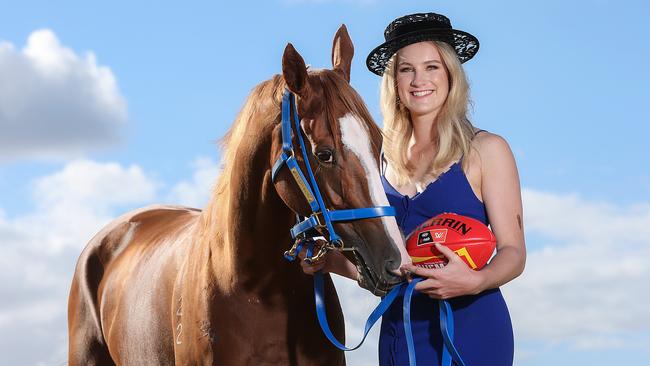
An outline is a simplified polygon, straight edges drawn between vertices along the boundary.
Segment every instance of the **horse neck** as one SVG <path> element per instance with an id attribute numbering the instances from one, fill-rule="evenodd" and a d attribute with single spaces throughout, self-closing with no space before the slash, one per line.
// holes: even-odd
<path id="1" fill-rule="evenodd" d="M 211 200 L 203 215 L 203 233 L 201 243 L 209 253 L 214 279 L 223 292 L 229 292 L 235 289 L 255 287 L 260 284 L 273 285 L 273 279 L 277 277 L 279 282 L 284 278 L 288 267 L 281 253 L 291 245 L 289 231 L 293 218 L 292 212 L 287 208 L 279 197 L 271 180 L 270 162 L 272 125 L 267 125 L 258 133 L 248 131 L 256 138 L 242 139 L 238 147 L 226 176 L 221 176 Z"/>

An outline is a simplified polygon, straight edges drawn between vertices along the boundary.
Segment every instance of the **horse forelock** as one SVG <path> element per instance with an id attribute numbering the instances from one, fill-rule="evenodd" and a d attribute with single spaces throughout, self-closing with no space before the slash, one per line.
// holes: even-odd
<path id="1" fill-rule="evenodd" d="M 375 154 L 378 154 L 381 148 L 381 131 L 374 121 L 363 100 L 355 90 L 350 86 L 348 82 L 341 77 L 336 72 L 329 70 L 323 70 L 318 73 L 323 91 L 327 118 L 330 130 L 339 137 L 335 139 L 335 144 L 339 144 L 336 148 L 340 150 L 340 138 L 341 134 L 340 119 L 347 114 L 351 114 L 361 121 L 369 134 L 371 146 Z"/>

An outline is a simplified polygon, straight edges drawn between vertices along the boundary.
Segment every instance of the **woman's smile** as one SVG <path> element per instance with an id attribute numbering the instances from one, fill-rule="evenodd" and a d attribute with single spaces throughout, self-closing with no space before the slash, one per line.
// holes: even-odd
<path id="1" fill-rule="evenodd" d="M 424 97 L 429 95 L 433 93 L 433 90 L 422 90 L 420 91 L 411 91 L 411 95 L 412 95 L 415 97 Z"/>

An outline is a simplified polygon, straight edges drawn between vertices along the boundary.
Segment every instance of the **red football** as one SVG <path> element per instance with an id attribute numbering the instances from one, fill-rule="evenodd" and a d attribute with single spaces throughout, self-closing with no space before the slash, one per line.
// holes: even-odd
<path id="1" fill-rule="evenodd" d="M 483 268 L 494 252 L 496 245 L 496 238 L 488 227 L 476 219 L 452 213 L 443 213 L 428 220 L 415 229 L 407 238 L 406 248 L 412 259 L 414 265 L 426 268 L 441 268 L 447 263 L 447 259 L 435 248 L 434 243 L 439 243 L 451 249 L 465 261 L 471 269 L 478 270 Z"/>

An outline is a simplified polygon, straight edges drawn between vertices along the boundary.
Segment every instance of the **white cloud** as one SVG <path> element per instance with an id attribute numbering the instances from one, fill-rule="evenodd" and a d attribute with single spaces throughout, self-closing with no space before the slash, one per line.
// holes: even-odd
<path id="1" fill-rule="evenodd" d="M 115 208 L 126 207 L 151 202 L 156 196 L 157 184 L 145 175 L 141 168 L 137 166 L 123 167 L 115 163 L 102 163 L 86 160 L 76 160 L 69 163 L 60 171 L 54 174 L 37 179 L 33 184 L 33 198 L 36 208 L 34 213 L 13 220 L 12 227 L 21 231 L 27 242 L 40 250 L 57 252 L 66 247 L 81 249 L 87 240 L 113 217 Z"/>
<path id="2" fill-rule="evenodd" d="M 220 172 L 220 168 L 211 158 L 201 157 L 195 160 L 192 164 L 194 171 L 193 176 L 191 181 L 182 181 L 173 186 L 168 197 L 167 202 L 193 207 L 202 208 L 207 204 L 213 187 Z"/>
<path id="3" fill-rule="evenodd" d="M 89 207 L 95 210 L 105 210 L 111 206 L 147 201 L 155 198 L 156 184 L 145 175 L 141 168 L 135 165 L 124 167 L 116 163 L 101 163 L 89 160 L 76 160 L 69 163 L 59 172 L 36 180 L 34 187 L 34 201 L 42 208 L 52 207 L 60 205 L 73 205 L 79 207 Z"/>
<path id="4" fill-rule="evenodd" d="M 61 364 L 65 359 L 65 351 L 67 327 L 66 318 L 67 296 L 77 258 L 88 240 L 120 210 L 149 203 L 156 197 L 157 184 L 137 166 L 124 167 L 114 163 L 101 163 L 84 160 L 77 160 L 66 164 L 61 171 L 38 179 L 31 185 L 34 201 L 34 211 L 23 216 L 12 218 L 0 213 L 0 324 L 4 336 L 11 333 L 11 337 L 2 337 L 0 351 L 6 348 L 5 356 L 7 364 Z M 31 352 L 14 352 L 25 349 L 25 343 L 33 347 Z"/>
<path id="5" fill-rule="evenodd" d="M 51 29 L 36 30 L 30 35 L 24 49 L 18 50 L 9 42 L 0 42 L 0 119 L 0 162 L 20 158 L 57 158 L 75 156 L 87 150 L 107 146 L 119 141 L 121 129 L 127 118 L 126 102 L 119 92 L 116 80 L 110 68 L 98 65 L 94 54 L 89 52 L 82 56 L 63 46 Z"/>
<path id="6" fill-rule="evenodd" d="M 527 233 L 546 241 L 534 245 L 539 250 L 529 251 L 526 270 L 523 275 L 504 288 L 513 319 L 516 335 L 522 339 L 551 342 L 567 342 L 577 349 L 610 347 L 614 344 L 623 347 L 623 342 L 607 342 L 603 341 L 650 331 L 650 312 L 646 311 L 650 296 L 645 289 L 650 281 L 650 206 L 644 203 L 630 207 L 618 207 L 608 203 L 589 202 L 576 195 L 561 195 L 525 189 L 523 193 Z"/>

